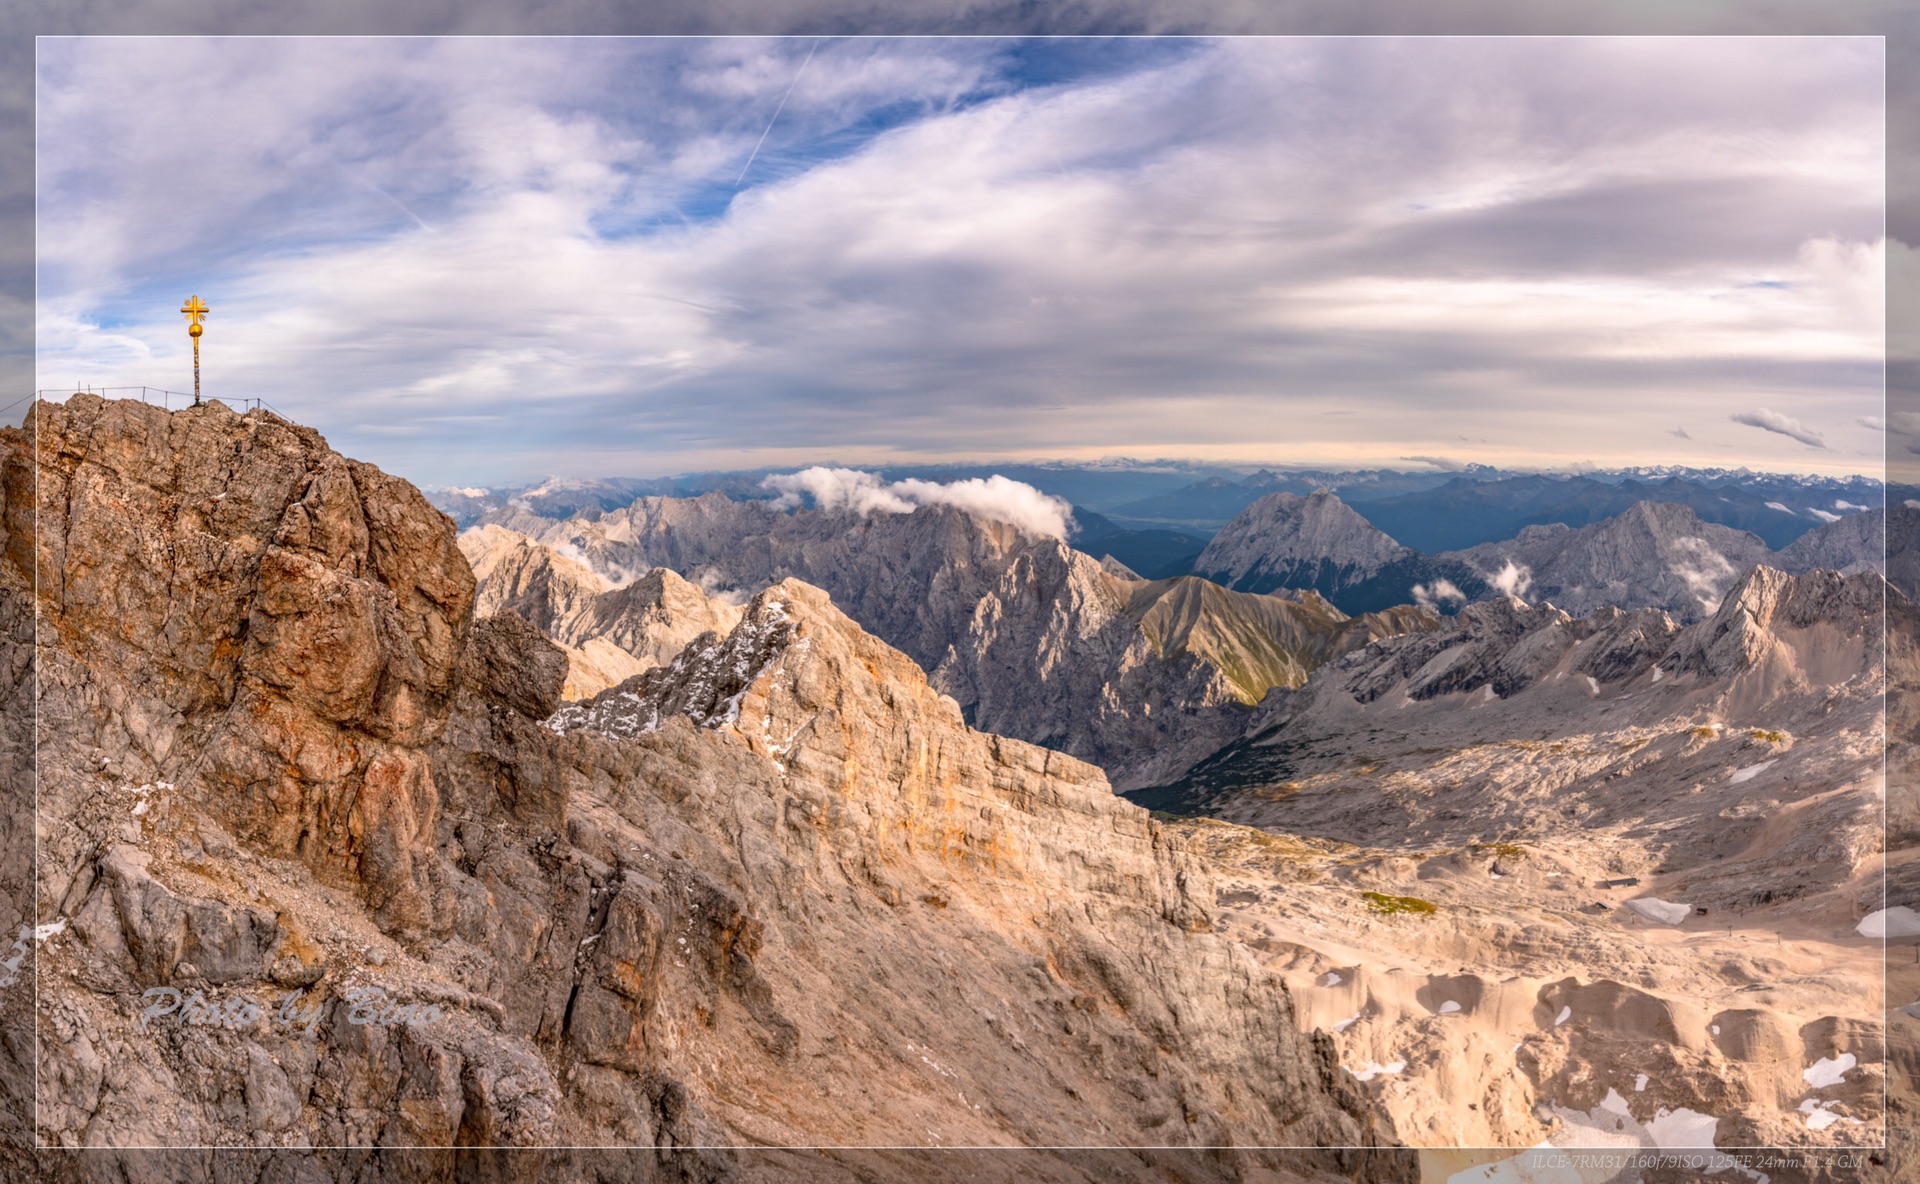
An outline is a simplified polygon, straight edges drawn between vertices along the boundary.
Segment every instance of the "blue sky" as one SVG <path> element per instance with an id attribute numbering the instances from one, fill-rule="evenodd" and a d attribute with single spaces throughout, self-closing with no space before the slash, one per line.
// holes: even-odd
<path id="1" fill-rule="evenodd" d="M 1878 471 L 1887 431 L 1920 433 L 1881 405 L 1884 120 L 1878 39 L 286 39 L 42 39 L 39 54 L 39 385 L 191 385 L 181 299 L 196 291 L 213 307 L 204 344 L 209 393 L 263 397 L 349 452 L 424 483 L 460 483 L 805 463 L 1131 456 L 1348 465 L 1426 456 L 1509 465 L 1690 463 L 1828 472 Z"/>

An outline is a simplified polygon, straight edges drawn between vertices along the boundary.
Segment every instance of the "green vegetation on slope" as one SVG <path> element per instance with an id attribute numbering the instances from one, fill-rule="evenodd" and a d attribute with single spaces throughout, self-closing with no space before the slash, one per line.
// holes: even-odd
<path id="1" fill-rule="evenodd" d="M 1242 703 L 1257 704 L 1272 687 L 1298 688 L 1316 668 L 1380 638 L 1436 628 L 1440 620 L 1434 612 L 1409 605 L 1350 618 L 1312 591 L 1291 599 L 1276 595 L 1235 592 L 1198 577 L 1184 576 L 1171 579 L 1122 584 L 1129 590 L 1124 612 L 1135 620 L 1163 659 L 1190 653 L 1219 666 Z"/>
<path id="2" fill-rule="evenodd" d="M 1391 895 L 1369 891 L 1361 893 L 1369 910 L 1378 915 L 1432 915 L 1438 910 L 1436 905 L 1416 897 Z"/>

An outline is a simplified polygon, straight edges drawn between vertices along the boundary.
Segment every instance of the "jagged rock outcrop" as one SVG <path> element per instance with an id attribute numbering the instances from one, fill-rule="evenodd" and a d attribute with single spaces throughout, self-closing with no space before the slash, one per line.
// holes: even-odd
<path id="1" fill-rule="evenodd" d="M 965 640 L 953 647 L 936 671 L 934 682 L 967 704 L 973 723 L 989 731 L 1016 733 L 1107 766 L 1118 788 L 1157 784 L 1240 734 L 1249 709 L 1276 687 L 1298 687 L 1317 666 L 1382 636 L 1434 627 L 1436 615 L 1413 608 L 1351 619 L 1313 595 L 1302 600 L 1233 592 L 1191 576 L 1152 582 L 1115 580 L 1078 552 L 1059 547 L 1035 549 L 1020 557 L 976 606 Z"/>
<path id="2" fill-rule="evenodd" d="M 41 749 L 89 754 L 70 765 L 42 762 L 41 807 L 47 816 L 70 817 L 98 798 L 104 782 L 151 783 L 189 751 L 211 822 L 265 856 L 298 861 L 322 881 L 353 890 L 388 926 L 409 931 L 428 923 L 429 870 L 421 851 L 435 830 L 438 802 L 424 748 L 445 724 L 471 609 L 474 581 L 440 514 L 409 484 L 331 452 L 316 432 L 269 417 L 236 415 L 220 406 L 173 418 L 93 397 L 38 409 L 31 445 L 38 484 L 38 534 L 10 527 L 10 539 L 34 539 L 34 551 L 12 557 L 32 563 L 41 595 Z M 90 856 L 78 834 L 56 833 L 43 850 L 42 871 L 58 900 Z"/>
<path id="3" fill-rule="evenodd" d="M 718 492 L 694 498 L 646 497 L 592 520 L 571 519 L 524 531 L 544 545 L 583 556 L 598 571 L 615 579 L 656 568 L 669 568 L 704 589 L 754 592 L 781 579 L 798 578 L 828 590 L 841 610 L 930 670 L 936 666 L 975 605 L 1015 558 L 1034 545 L 1056 545 L 1058 540 L 1036 540 L 1010 525 L 947 506 L 923 506 L 907 514 L 808 510 L 786 513 L 765 502 L 732 500 Z"/>
<path id="4" fill-rule="evenodd" d="M 1846 576 L 1820 568 L 1794 576 L 1763 565 L 1749 570 L 1727 593 L 1712 617 L 1682 634 L 1658 665 L 1665 673 L 1764 683 L 1748 694 L 1776 695 L 1809 689 L 1836 678 L 1859 677 L 1884 665 L 1886 640 L 1881 628 L 1889 593 L 1886 581 L 1873 571 Z"/>
<path id="5" fill-rule="evenodd" d="M 1388 648 L 1357 664 L 1365 669 L 1345 683 L 1355 700 L 1367 704 L 1398 688 L 1413 701 L 1489 689 L 1495 697 L 1507 698 L 1536 683 L 1576 646 L 1580 652 L 1567 668 L 1570 673 L 1613 681 L 1629 677 L 1665 650 L 1677 628 L 1663 612 L 1651 608 L 1630 614 L 1608 608 L 1578 619 L 1552 606 L 1531 607 L 1513 598 L 1470 605 L 1445 630 L 1413 640 L 1414 644 Z"/>
<path id="6" fill-rule="evenodd" d="M 1046 745 L 1103 766 L 1116 785 L 1128 787 L 1162 780 L 1238 734 L 1248 708 L 1275 686 L 1296 686 L 1317 663 L 1386 633 L 1425 626 L 1431 617 L 1408 609 L 1352 622 L 1328 605 L 1224 592 L 1202 593 L 1199 580 L 1137 582 L 1056 539 L 1027 536 L 1012 526 L 941 505 L 900 514 L 805 510 L 791 514 L 711 493 L 696 499 L 645 498 L 620 511 L 551 525 L 538 535 L 545 544 L 586 556 L 599 572 L 675 569 L 706 587 L 753 588 L 793 576 L 825 588 L 850 617 L 912 657 L 980 728 Z"/>
<path id="7" fill-rule="evenodd" d="M 33 1061 L 35 1015 L 23 1002 L 32 995 L 35 900 L 37 716 L 36 610 L 30 578 L 36 480 L 31 465 L 0 464 L 0 935 L 5 935 L 5 952 L 0 954 L 0 1133 L 0 1173 L 27 1178 L 35 1168 L 24 1132 L 31 1129 L 36 1098 L 36 1067 Z M 0 427 L 0 458 L 18 451 L 19 430 Z"/>
<path id="8" fill-rule="evenodd" d="M 5 580 L 15 592 L 37 586 L 41 645 L 40 1138 L 57 1146 L 578 1145 L 709 1148 L 645 1161 L 654 1179 L 726 1178 L 737 1145 L 1352 1145 L 1389 1138 L 1319 1037 L 1298 1032 L 1287 992 L 1209 928 L 1214 894 L 1204 867 L 1085 763 L 971 729 L 907 657 L 860 630 L 818 590 L 790 581 L 762 593 L 731 632 L 553 719 L 565 674 L 553 646 L 512 615 L 472 620 L 473 580 L 447 520 L 404 483 L 330 452 L 316 434 L 259 411 L 240 417 L 218 404 L 179 413 L 79 396 L 5 437 L 8 490 L 38 473 L 40 522 L 9 496 Z M 1366 1151 L 1224 1154 L 1181 1161 L 1188 1178 L 1412 1180 L 1413 1163 Z M 430 1155 L 339 1163 L 340 1179 L 451 1178 L 457 1161 Z M 1143 1158 L 1100 1161 L 1101 1178 L 1154 1176 Z M 593 1154 L 574 1153 L 554 1176 L 600 1179 Z M 837 1177 L 833 1162 L 792 1160 L 782 1175 Z M 1053 1179 L 1090 1178 L 1064 1158 L 1044 1170 Z"/>
<path id="9" fill-rule="evenodd" d="M 586 613 L 594 598 L 612 587 L 611 583 L 582 562 L 565 557 L 519 533 L 493 524 L 467 530 L 458 535 L 458 546 L 472 567 L 476 582 L 475 614 L 484 617 L 508 611 L 552 637 Z"/>
<path id="10" fill-rule="evenodd" d="M 1246 508 L 1215 536 L 1194 564 L 1193 573 L 1239 591 L 1313 590 L 1348 612 L 1358 613 L 1411 603 L 1421 595 L 1432 601 L 1462 600 L 1480 595 L 1486 587 L 1473 571 L 1459 564 L 1435 561 L 1393 540 L 1327 490 L 1319 490 L 1305 497 L 1289 492 L 1270 493 Z M 1432 585 L 1446 589 L 1437 596 L 1427 590 Z"/>
<path id="11" fill-rule="evenodd" d="M 1625 609 L 1660 608 L 1687 622 L 1711 615 L 1729 586 L 1756 563 L 1768 562 L 1771 552 L 1757 535 L 1702 521 L 1686 506 L 1641 501 L 1613 518 L 1574 530 L 1559 525 L 1526 527 L 1515 539 L 1444 554 L 1435 558 L 1467 564 L 1486 584 L 1537 602 L 1545 600 L 1578 616 L 1604 606 Z"/>
<path id="12" fill-rule="evenodd" d="M 562 647 L 569 661 L 569 676 L 562 692 L 567 699 L 584 698 L 670 658 L 703 632 L 728 630 L 739 618 L 739 606 L 711 597 L 666 568 L 656 568 L 618 587 L 586 566 L 503 527 L 487 525 L 463 532 L 458 543 L 474 568 L 477 584 L 475 615 L 509 612 L 529 622 Z"/>
<path id="13" fill-rule="evenodd" d="M 1432 754 L 1591 732 L 1602 715 L 1608 729 L 1643 728 L 1699 741 L 1721 736 L 1759 735 L 1756 764 L 1802 727 L 1843 734 L 1837 748 L 1849 753 L 1877 733 L 1878 673 L 1887 662 L 1880 622 L 1891 590 L 1878 574 L 1816 571 L 1793 575 L 1758 565 L 1730 588 L 1712 618 L 1682 628 L 1662 611 L 1602 609 L 1577 618 L 1555 607 L 1511 599 L 1471 604 L 1434 631 L 1386 638 L 1320 667 L 1298 692 L 1274 696 L 1253 718 L 1246 735 L 1174 781 L 1180 800 L 1213 809 L 1250 790 L 1285 781 L 1316 761 L 1303 753 L 1351 753 L 1355 728 L 1368 733 L 1372 751 L 1401 751 L 1414 763 L 1431 764 Z M 1439 835 L 1454 821 L 1484 832 L 1526 823 L 1544 780 L 1519 795 L 1508 793 L 1503 772 L 1500 789 L 1425 802 L 1416 794 L 1384 814 L 1371 793 L 1274 796 L 1235 818 L 1356 841 L 1380 841 L 1379 825 L 1401 834 L 1409 827 L 1408 805 Z M 1612 775 L 1584 785 L 1580 818 L 1644 808 L 1658 779 L 1641 775 L 1632 794 L 1603 789 Z M 1712 755 L 1697 742 L 1687 759 L 1664 767 L 1682 779 Z M 1335 814 L 1361 829 L 1322 829 Z M 1136 794 L 1142 801 L 1166 799 L 1169 790 Z M 1536 758 L 1513 766 L 1541 776 Z M 1572 790 L 1562 787 L 1563 804 L 1572 806 Z"/>
<path id="14" fill-rule="evenodd" d="M 1821 568 L 1848 574 L 1868 570 L 1886 573 L 1891 540 L 1920 536 L 1920 510 L 1896 505 L 1885 508 L 1876 508 L 1843 517 L 1813 529 L 1777 553 L 1768 563 L 1785 571 L 1798 572 Z"/>

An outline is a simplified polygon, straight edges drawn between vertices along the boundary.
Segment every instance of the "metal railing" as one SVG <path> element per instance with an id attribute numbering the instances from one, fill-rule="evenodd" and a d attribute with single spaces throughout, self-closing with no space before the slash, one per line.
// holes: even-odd
<path id="1" fill-rule="evenodd" d="M 31 398 L 64 398 L 74 394 L 91 394 L 109 398 L 137 398 L 144 402 L 159 405 L 170 410 L 174 408 L 176 399 L 181 407 L 191 406 L 193 401 L 192 392 L 180 392 L 144 386 L 95 387 L 80 385 L 67 388 L 54 388 L 39 390 L 0 409 L 0 414 Z M 263 399 L 248 397 L 230 398 L 204 398 L 205 402 L 219 401 L 230 407 L 241 407 L 246 411 L 265 410 L 284 419 L 285 415 Z"/>

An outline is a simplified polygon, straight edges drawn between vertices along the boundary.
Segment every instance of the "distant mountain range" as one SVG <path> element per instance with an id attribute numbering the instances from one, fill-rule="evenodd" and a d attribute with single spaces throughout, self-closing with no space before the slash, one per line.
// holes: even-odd
<path id="1" fill-rule="evenodd" d="M 1689 506 L 1703 521 L 1750 531 L 1778 550 L 1820 524 L 1883 504 L 1884 492 L 1877 482 L 1863 478 L 1835 479 L 1788 477 L 1765 474 L 1672 473 L 1654 479 L 1616 473 L 1603 475 L 1373 474 L 1362 480 L 1341 479 L 1341 475 L 1278 475 L 1264 472 L 1237 482 L 1214 479 L 1113 508 L 1108 515 L 1125 526 L 1166 525 L 1194 530 L 1217 529 L 1254 502 L 1275 492 L 1307 494 L 1326 487 L 1399 543 L 1432 554 L 1512 537 L 1526 526 L 1559 523 L 1577 528 L 1618 514 L 1639 501 L 1655 501 Z"/>
<path id="2" fill-rule="evenodd" d="M 1345 614 L 1365 614 L 1413 602 L 1451 613 L 1466 603 L 1511 593 L 1578 613 L 1599 607 L 1660 608 L 1688 621 L 1710 612 L 1736 576 L 1758 561 L 1796 572 L 1820 566 L 1845 571 L 1884 567 L 1885 491 L 1867 478 L 1834 479 L 1708 470 L 1617 472 L 1568 477 L 1477 469 L 1459 473 L 1261 471 L 1232 481 L 1217 470 L 1190 482 L 1198 468 L 1197 467 L 927 466 L 887 471 L 882 478 L 959 481 L 994 473 L 1109 503 L 1127 491 L 1158 486 L 1159 491 L 1119 506 L 1136 513 L 1212 515 L 1251 497 L 1218 531 L 1152 523 L 1075 504 L 1067 544 L 1120 579 L 1165 580 L 1192 573 L 1236 592 L 1314 591 Z M 436 490 L 433 499 L 463 527 L 486 521 L 554 544 L 556 522 L 593 523 L 657 499 L 683 503 L 696 488 L 729 523 L 721 537 L 763 536 L 786 516 L 771 508 L 758 471 L 654 479 L 552 480 L 525 490 Z M 855 613 L 934 669 L 955 634 L 951 622 L 917 626 L 912 637 L 854 605 Z M 746 584 L 796 573 L 833 587 L 835 580 L 815 559 L 797 566 L 770 553 L 735 575 Z M 663 543 L 616 548 L 635 562 L 689 572 L 720 548 L 717 540 L 687 555 L 654 554 Z M 1888 577 L 1905 589 L 1920 583 L 1920 557 L 1895 553 Z M 960 576 L 975 599 L 1000 569 L 991 564 Z M 1920 515 L 1902 504 L 1897 515 Z"/>
<path id="3" fill-rule="evenodd" d="M 1581 614 L 1598 608 L 1659 608 L 1689 622 L 1715 611 L 1726 588 L 1757 562 L 1794 572 L 1822 566 L 1844 571 L 1880 570 L 1887 512 L 1876 509 L 1819 525 L 1776 554 L 1759 535 L 1703 519 L 1688 505 L 1650 501 L 1631 502 L 1618 514 L 1577 528 L 1564 523 L 1527 525 L 1511 538 L 1431 555 L 1399 543 L 1327 490 L 1305 496 L 1272 493 L 1251 505 L 1218 533 L 1194 564 L 1193 573 L 1239 591 L 1264 592 L 1285 588 L 1315 590 L 1347 613 L 1368 612 L 1414 600 L 1448 610 L 1488 597 L 1515 596 Z M 1901 506 L 1894 513 L 1920 527 L 1920 511 Z M 1633 491 L 1635 482 L 1615 487 Z"/>
<path id="4" fill-rule="evenodd" d="M 1806 484 L 1784 478 L 1757 476 L 1743 483 L 1711 486 L 1678 475 L 1655 481 L 1632 479 L 1610 482 L 1585 477 L 1522 476 L 1484 482 L 1462 478 L 1420 493 L 1364 502 L 1361 511 L 1369 520 L 1401 542 L 1427 552 L 1456 550 L 1515 536 L 1526 526 L 1556 523 L 1578 528 L 1618 515 L 1639 502 L 1654 502 L 1688 506 L 1701 521 L 1751 532 L 1773 549 L 1783 548 L 1817 526 L 1882 504 L 1878 485 L 1861 482 Z"/>
<path id="5" fill-rule="evenodd" d="M 1476 464 L 1456 471 L 1262 469 L 1250 474 L 1222 467 L 1176 462 L 1117 461 L 1074 464 L 902 466 L 871 470 L 883 480 L 957 481 L 999 475 L 1068 501 L 1075 507 L 1073 546 L 1097 557 L 1108 555 L 1146 579 L 1203 571 L 1195 563 L 1214 535 L 1255 502 L 1276 492 L 1306 496 L 1324 488 L 1401 546 L 1430 556 L 1514 538 L 1527 526 L 1559 524 L 1577 529 L 1613 517 L 1644 500 L 1686 506 L 1703 522 L 1750 532 L 1778 552 L 1820 525 L 1906 498 L 1920 499 L 1920 487 L 1884 488 L 1872 478 L 1832 478 L 1676 467 L 1599 471 L 1574 476 L 1514 473 Z M 773 470 L 757 469 L 656 478 L 552 479 L 535 486 L 428 490 L 430 498 L 463 529 L 484 520 L 506 524 L 514 509 L 552 520 L 617 511 L 640 497 L 689 498 L 716 491 L 735 501 L 767 500 L 775 495 L 761 483 Z M 1389 584 L 1421 582 L 1424 573 L 1412 569 L 1388 575 Z"/>

